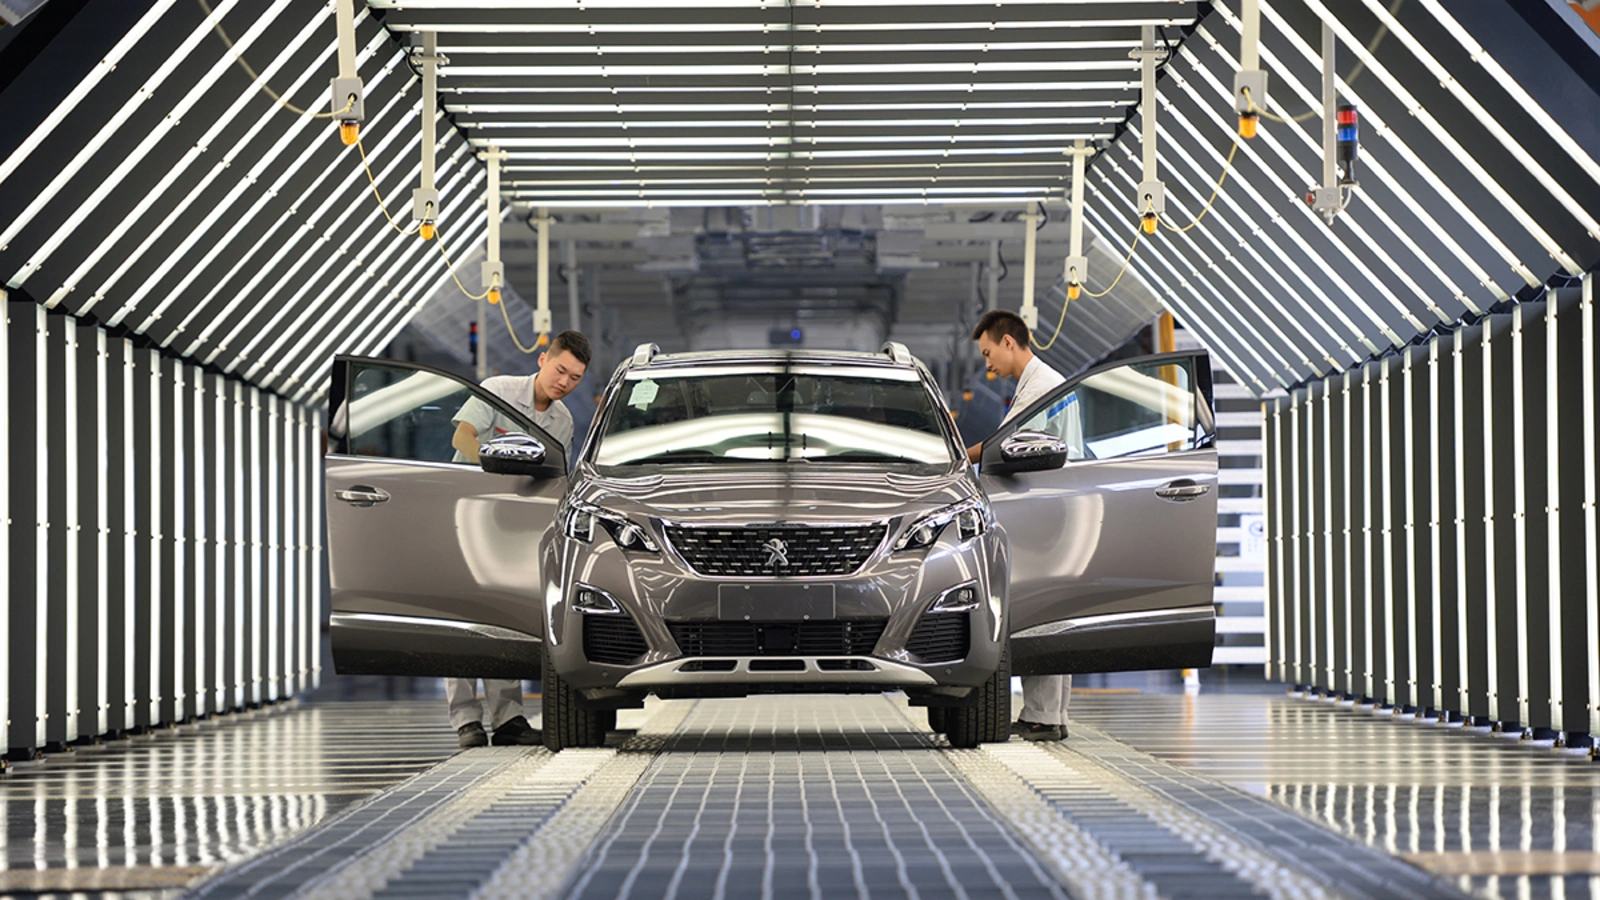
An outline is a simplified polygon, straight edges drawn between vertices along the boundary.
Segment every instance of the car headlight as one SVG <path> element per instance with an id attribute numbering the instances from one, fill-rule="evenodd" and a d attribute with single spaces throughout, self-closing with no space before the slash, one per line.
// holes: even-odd
<path id="1" fill-rule="evenodd" d="M 561 517 L 563 531 L 567 536 L 588 543 L 593 541 L 596 522 L 600 524 L 612 537 L 616 544 L 624 550 L 636 552 L 659 553 L 659 546 L 645 529 L 621 515 L 585 504 L 573 503 L 568 506 Z"/>
<path id="2" fill-rule="evenodd" d="M 922 549 L 932 545 L 947 526 L 954 522 L 958 530 L 958 539 L 964 541 L 982 534 L 988 527 L 988 511 L 979 500 L 968 500 L 927 514 L 903 531 L 892 548 L 896 551 L 911 549 Z"/>

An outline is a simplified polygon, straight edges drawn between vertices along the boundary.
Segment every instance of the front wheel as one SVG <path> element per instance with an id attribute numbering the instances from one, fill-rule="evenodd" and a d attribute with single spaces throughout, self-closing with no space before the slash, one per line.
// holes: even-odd
<path id="1" fill-rule="evenodd" d="M 995 672 L 983 685 L 976 689 L 978 702 L 972 706 L 947 708 L 943 718 L 944 732 L 953 747 L 967 749 L 976 747 L 982 743 L 1006 742 L 1009 738 L 1011 704 L 1009 652 L 1008 645 L 1002 652 L 1000 661 Z"/>
<path id="2" fill-rule="evenodd" d="M 565 748 L 599 747 L 604 745 L 608 729 L 615 720 L 615 711 L 587 710 L 579 704 L 576 692 L 556 673 L 551 659 L 552 655 L 548 650 L 543 654 L 542 683 L 543 734 L 545 746 L 552 752 L 558 752 Z"/>

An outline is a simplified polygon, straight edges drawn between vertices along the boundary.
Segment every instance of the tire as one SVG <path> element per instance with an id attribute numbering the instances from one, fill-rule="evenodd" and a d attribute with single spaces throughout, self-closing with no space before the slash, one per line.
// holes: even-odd
<path id="1" fill-rule="evenodd" d="M 982 743 L 997 743 L 1009 740 L 1011 696 L 1010 686 L 1009 647 L 1003 650 L 997 670 L 983 685 L 976 689 L 977 702 L 974 706 L 948 708 L 944 717 L 945 733 L 952 747 L 963 749 L 975 748 Z"/>
<path id="2" fill-rule="evenodd" d="M 929 726 L 932 732 L 936 733 L 944 733 L 946 728 L 947 716 L 949 709 L 948 707 L 933 707 L 931 706 L 926 708 L 927 715 Z"/>
<path id="3" fill-rule="evenodd" d="M 614 723 L 615 711 L 591 710 L 580 707 L 576 692 L 555 672 L 550 653 L 545 652 L 542 666 L 543 710 L 543 734 L 545 746 L 553 753 L 566 748 L 603 747 L 609 723 Z"/>

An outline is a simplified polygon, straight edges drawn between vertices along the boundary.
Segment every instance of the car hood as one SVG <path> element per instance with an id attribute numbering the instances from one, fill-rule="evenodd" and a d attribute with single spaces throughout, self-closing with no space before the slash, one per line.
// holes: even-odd
<path id="1" fill-rule="evenodd" d="M 804 465 L 664 468 L 636 478 L 615 478 L 581 471 L 570 495 L 575 499 L 636 518 L 660 518 L 680 524 L 803 523 L 877 522 L 893 517 L 938 509 L 980 494 L 976 485 L 964 470 L 928 476 L 909 475 L 888 467 L 841 463 L 824 467 Z"/>

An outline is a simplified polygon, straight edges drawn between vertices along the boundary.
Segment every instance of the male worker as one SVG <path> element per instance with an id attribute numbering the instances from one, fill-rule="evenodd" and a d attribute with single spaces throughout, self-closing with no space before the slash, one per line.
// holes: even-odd
<path id="1" fill-rule="evenodd" d="M 981 318 L 972 334 L 986 360 L 987 370 L 997 377 L 1016 377 L 1017 384 L 1011 405 L 1002 423 L 1009 421 L 1030 405 L 1064 382 L 1065 378 L 1033 354 L 1029 328 L 1019 315 L 1009 311 L 996 309 L 988 312 Z M 1063 740 L 1067 737 L 1067 719 L 1072 676 L 1022 676 L 1024 707 L 1011 732 L 1029 741 Z M 983 446 L 979 443 L 968 448 L 969 461 L 976 465 L 980 460 Z"/>
<path id="2" fill-rule="evenodd" d="M 574 428 L 572 416 L 561 400 L 581 382 L 591 357 L 590 343 L 580 332 L 570 330 L 559 333 L 538 360 L 539 372 L 528 376 L 495 376 L 484 380 L 483 387 L 515 408 L 570 451 Z M 522 714 L 522 681 L 484 678 L 484 694 L 489 703 L 494 745 L 532 745 L 542 743 L 542 735 Z M 469 399 L 453 419 L 457 426 L 452 441 L 458 461 L 479 462 L 479 444 L 520 428 L 516 422 L 477 398 Z M 462 749 L 488 745 L 490 739 L 482 724 L 483 706 L 478 697 L 476 678 L 447 678 L 446 687 L 451 723 L 458 733 L 458 744 Z"/>

